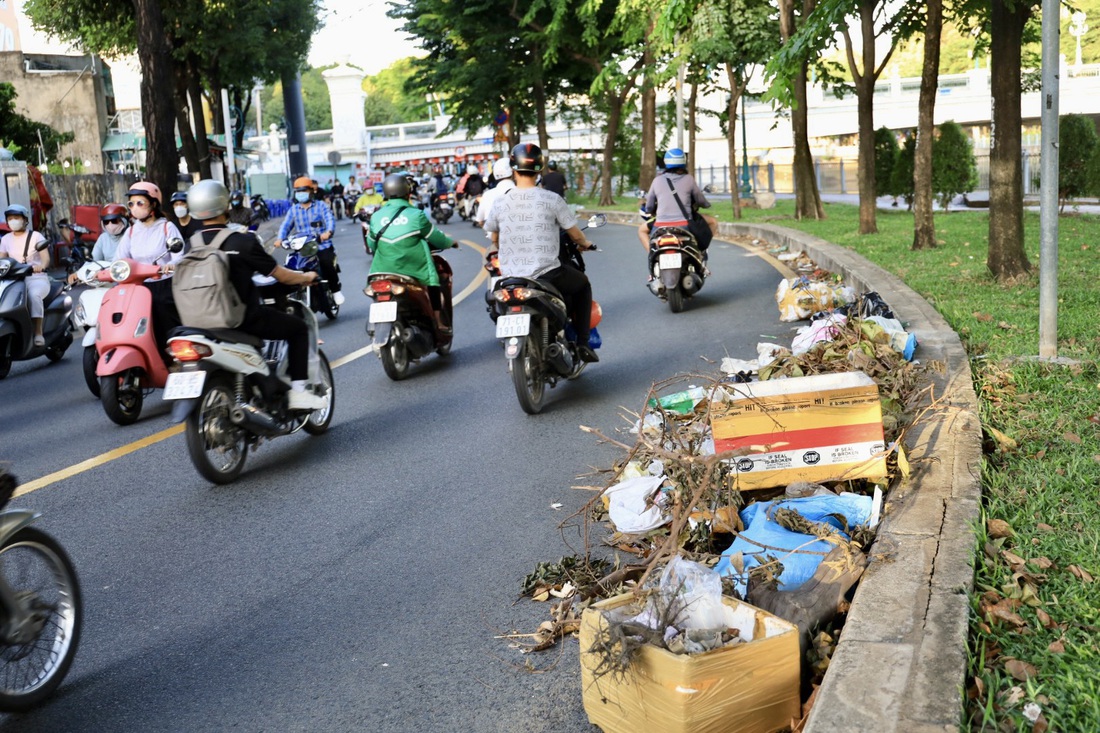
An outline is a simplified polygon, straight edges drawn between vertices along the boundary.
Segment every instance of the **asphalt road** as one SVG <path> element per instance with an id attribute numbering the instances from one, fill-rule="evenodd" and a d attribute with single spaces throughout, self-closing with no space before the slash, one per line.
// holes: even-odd
<path id="1" fill-rule="evenodd" d="M 138 424 L 123 428 L 111 424 L 81 378 L 79 340 L 60 363 L 18 362 L 0 386 L 0 459 L 14 461 L 14 472 L 27 483 L 92 459 L 99 465 L 46 484 L 13 504 L 43 512 L 39 525 L 61 539 L 78 566 L 85 600 L 84 636 L 73 668 L 59 694 L 35 714 L 0 718 L 0 730 L 69 731 L 590 731 L 581 702 L 576 640 L 530 659 L 540 674 L 523 669 L 528 659 L 495 634 L 532 631 L 547 617 L 548 606 L 517 599 L 522 578 L 539 562 L 572 553 L 557 525 L 592 496 L 570 486 L 598 481 L 578 476 L 619 456 L 577 428 L 582 424 L 610 431 L 626 428 L 620 407 L 638 410 L 651 383 L 678 373 L 713 369 L 725 354 L 752 359 L 762 335 L 788 339 L 789 327 L 778 322 L 773 294 L 780 275 L 768 262 L 732 245 L 716 242 L 711 251 L 712 278 L 682 314 L 673 314 L 644 287 L 644 255 L 632 228 L 610 225 L 589 235 L 602 249 L 586 257 L 596 297 L 603 306 L 601 361 L 576 380 L 550 390 L 544 414 L 527 417 L 519 407 L 478 286 L 456 309 L 456 338 L 450 358 L 427 357 L 403 383 L 387 379 L 374 353 L 336 367 L 336 405 L 332 429 L 320 438 L 299 434 L 267 443 L 251 456 L 238 482 L 222 488 L 204 482 L 189 463 L 182 434 L 166 436 L 168 407 L 155 394 Z M 347 301 L 337 322 L 322 324 L 323 348 L 332 361 L 363 348 L 369 300 L 360 293 L 368 264 L 357 229 L 345 220 L 336 235 Z M 471 246 L 447 254 L 455 269 L 456 293 L 480 275 L 482 258 Z M 444 227 L 450 235 L 484 245 L 481 231 L 461 221 Z M 144 438 L 151 443 L 123 454 L 104 454 Z M 564 537 L 580 549 L 576 533 Z"/>

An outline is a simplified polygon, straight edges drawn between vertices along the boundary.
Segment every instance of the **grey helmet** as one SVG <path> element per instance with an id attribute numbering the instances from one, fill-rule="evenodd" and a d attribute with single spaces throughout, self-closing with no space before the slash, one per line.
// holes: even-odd
<path id="1" fill-rule="evenodd" d="M 203 221 L 213 219 L 225 214 L 229 207 L 230 194 L 226 186 L 216 180 L 201 180 L 187 191 L 187 204 L 191 214 L 195 218 Z"/>
<path id="2" fill-rule="evenodd" d="M 412 192 L 411 185 L 408 176 L 402 173 L 394 173 L 387 176 L 383 182 L 383 195 L 386 200 L 395 199 L 408 199 Z"/>

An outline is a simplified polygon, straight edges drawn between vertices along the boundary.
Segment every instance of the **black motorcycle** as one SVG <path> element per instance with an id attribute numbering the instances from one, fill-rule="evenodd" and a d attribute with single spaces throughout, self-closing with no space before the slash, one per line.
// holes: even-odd
<path id="1" fill-rule="evenodd" d="M 329 320 L 335 320 L 339 314 L 340 306 L 336 303 L 330 283 L 322 277 L 319 255 L 320 239 L 315 231 L 309 236 L 292 236 L 283 243 L 283 247 L 290 250 L 284 265 L 289 269 L 305 272 L 317 272 L 320 278 L 308 288 L 304 296 L 305 303 L 314 313 L 323 312 Z M 321 224 L 315 221 L 314 228 L 320 228 Z"/>
<path id="2" fill-rule="evenodd" d="M 668 302 L 671 311 L 676 314 L 683 310 L 685 300 L 695 295 L 703 286 L 706 275 L 703 254 L 691 232 L 681 227 L 657 227 L 650 234 L 650 265 L 651 279 L 648 286 L 654 295 Z"/>
<path id="3" fill-rule="evenodd" d="M 30 526 L 41 515 L 30 511 L 5 508 L 15 492 L 16 480 L 0 465 L 0 618 L 0 712 L 25 712 L 38 705 L 57 689 L 69 671 L 79 643 L 83 614 L 80 588 L 74 566 L 62 546 L 50 535 Z"/>
<path id="4" fill-rule="evenodd" d="M 495 305 L 491 312 L 496 322 L 496 337 L 502 341 L 513 383 L 521 407 L 527 414 L 538 414 L 542 409 L 546 386 L 554 387 L 560 379 L 572 380 L 580 376 L 587 364 L 580 358 L 563 296 L 552 284 L 541 280 L 519 277 L 501 277 L 495 284 L 492 294 Z M 598 228 L 607 222 L 604 215 L 598 214 L 589 219 L 586 228 Z M 593 313 L 600 311 L 593 299 Z"/>
<path id="5" fill-rule="evenodd" d="M 262 195 L 257 193 L 251 195 L 250 204 L 253 214 L 253 221 L 258 222 L 267 221 L 270 217 L 270 211 L 268 206 Z"/>
<path id="6" fill-rule="evenodd" d="M 44 355 L 52 362 L 60 361 L 73 341 L 70 319 L 73 311 L 73 303 L 66 284 L 62 282 L 51 280 L 49 293 L 44 300 L 43 334 L 45 343 L 41 346 L 34 346 L 34 329 L 29 309 L 25 282 L 33 273 L 33 265 L 17 262 L 14 258 L 0 258 L 0 380 L 7 376 L 14 361 L 30 360 Z M 36 251 L 41 251 L 49 246 L 44 240 L 35 247 Z"/>

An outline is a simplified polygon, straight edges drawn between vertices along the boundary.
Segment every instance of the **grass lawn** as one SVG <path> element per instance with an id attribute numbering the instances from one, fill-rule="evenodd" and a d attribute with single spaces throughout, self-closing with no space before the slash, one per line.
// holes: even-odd
<path id="1" fill-rule="evenodd" d="M 857 207 L 826 203 L 826 221 L 795 221 L 792 201 L 782 199 L 773 210 L 745 209 L 745 220 L 770 223 L 802 230 L 853 250 L 899 276 L 938 309 L 962 339 L 970 355 L 988 445 L 982 469 L 985 522 L 977 530 L 978 563 L 971 603 L 970 663 L 965 728 L 972 730 L 1025 731 L 1081 731 L 1100 730 L 1100 585 L 1092 579 L 1100 576 L 1100 342 L 1100 217 L 1064 214 L 1060 221 L 1058 354 L 1078 361 L 1063 367 L 1020 359 L 1038 354 L 1039 289 L 1038 284 L 1039 215 L 1026 213 L 1027 253 L 1036 274 L 1016 287 L 999 286 L 986 269 L 988 213 L 981 210 L 936 215 L 938 249 L 911 251 L 913 217 L 903 210 L 878 211 L 878 235 L 859 236 Z M 733 222 L 731 207 L 723 201 L 708 212 Z M 623 196 L 617 209 L 635 210 L 634 200 Z M 1032 716 L 1043 715 L 1033 727 Z"/>

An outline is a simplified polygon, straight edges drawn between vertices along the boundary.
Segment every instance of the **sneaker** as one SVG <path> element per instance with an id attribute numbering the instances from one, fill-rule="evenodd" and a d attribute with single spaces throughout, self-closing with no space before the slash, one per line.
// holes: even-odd
<path id="1" fill-rule="evenodd" d="M 334 302 L 337 306 L 342 306 L 345 301 L 345 297 L 342 292 L 338 291 L 333 294 L 333 298 Z"/>
<path id="2" fill-rule="evenodd" d="M 33 339 L 33 345 L 36 347 L 43 347 L 45 344 L 44 336 L 36 335 Z"/>
<path id="3" fill-rule="evenodd" d="M 588 363 L 592 363 L 599 362 L 599 356 L 591 348 L 586 345 L 577 345 L 577 354 L 581 361 Z"/>
<path id="4" fill-rule="evenodd" d="M 312 412 L 320 409 L 324 409 L 327 405 L 326 399 L 309 391 L 296 391 L 292 390 L 288 396 L 289 410 L 294 411 L 305 411 Z"/>

